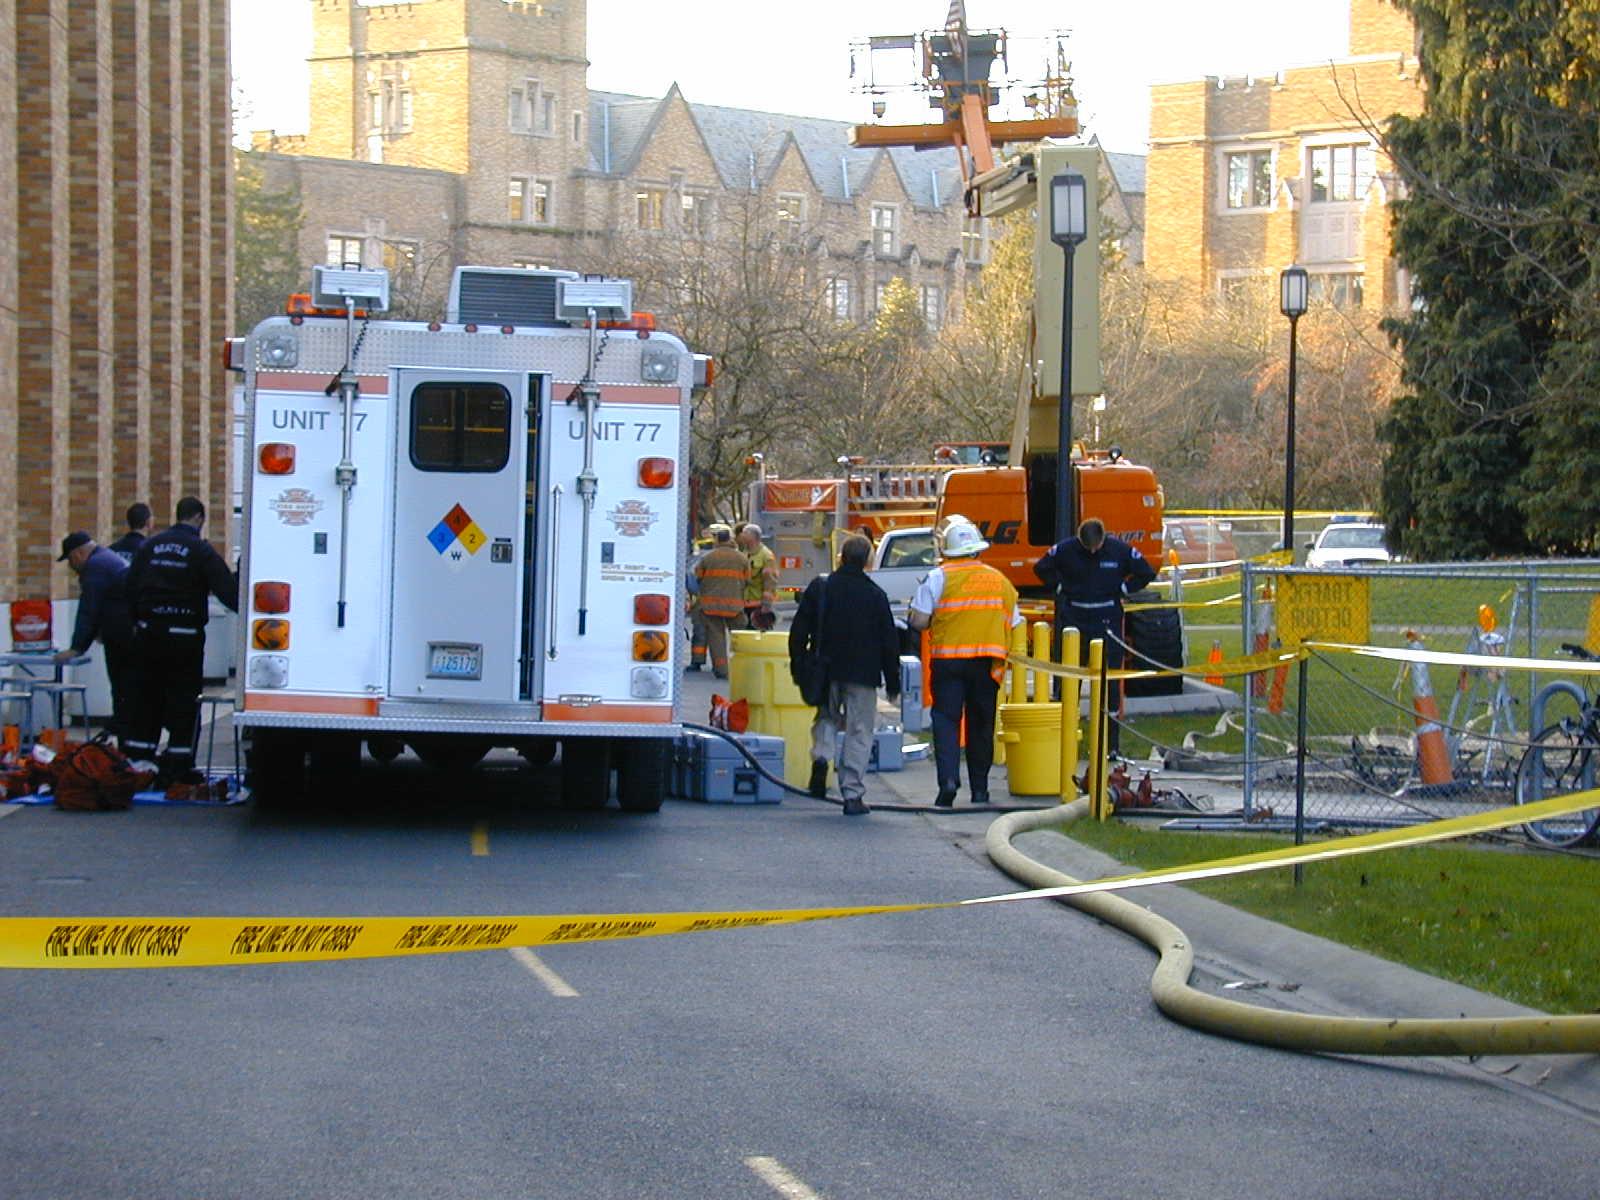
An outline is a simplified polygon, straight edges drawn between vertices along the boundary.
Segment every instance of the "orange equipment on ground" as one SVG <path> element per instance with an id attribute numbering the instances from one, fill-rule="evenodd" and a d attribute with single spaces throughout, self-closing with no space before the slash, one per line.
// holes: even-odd
<path id="1" fill-rule="evenodd" d="M 1220 641 L 1214 639 L 1208 658 L 1208 664 L 1215 666 L 1223 662 L 1223 654 Z M 1205 676 L 1204 682 L 1212 686 L 1222 686 L 1224 681 L 1222 676 L 1214 674 Z"/>
<path id="2" fill-rule="evenodd" d="M 1415 662 L 1409 666 L 1413 687 L 1413 703 L 1417 735 L 1417 753 L 1423 787 L 1448 788 L 1454 784 L 1450 753 L 1444 734 L 1439 711 L 1432 689 L 1427 663 Z M 1405 634 L 1408 647 L 1413 650 L 1425 649 L 1421 635 L 1408 629 Z"/>

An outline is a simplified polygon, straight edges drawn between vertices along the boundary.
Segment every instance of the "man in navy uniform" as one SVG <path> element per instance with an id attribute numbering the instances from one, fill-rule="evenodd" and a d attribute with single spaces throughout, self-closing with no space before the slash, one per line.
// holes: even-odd
<path id="1" fill-rule="evenodd" d="M 87 654 L 95 640 L 100 640 L 105 650 L 105 664 L 112 697 L 111 731 L 120 741 L 125 737 L 136 675 L 133 653 L 133 630 L 126 590 L 127 563 L 109 548 L 99 546 L 87 532 L 79 531 L 67 535 L 62 541 L 60 558 L 79 576 L 80 596 L 73 633 L 69 645 L 54 657 L 58 664 Z"/>
<path id="2" fill-rule="evenodd" d="M 1107 670 L 1119 670 L 1123 663 L 1123 598 L 1143 589 L 1155 578 L 1155 571 L 1137 549 L 1121 539 L 1107 534 L 1101 521 L 1092 517 L 1082 522 L 1076 535 L 1054 545 L 1035 565 L 1035 573 L 1044 584 L 1054 588 L 1061 603 L 1064 628 L 1077 628 L 1080 633 L 1080 666 L 1086 663 L 1090 641 L 1100 638 L 1104 643 L 1104 660 Z M 1120 724 L 1113 718 L 1109 724 L 1108 753 L 1117 754 L 1120 746 Z M 1113 714 L 1120 708 L 1121 684 L 1112 681 L 1106 703 Z"/>
<path id="3" fill-rule="evenodd" d="M 154 760 L 163 726 L 168 732 L 168 745 L 158 762 L 157 787 L 200 782 L 194 771 L 194 744 L 201 687 L 209 596 L 213 595 L 230 610 L 238 611 L 238 578 L 201 534 L 207 513 L 198 498 L 186 497 L 178 502 L 174 526 L 146 540 L 136 552 L 127 577 L 127 591 L 134 618 L 137 653 L 137 692 L 125 750 L 131 759 Z"/>

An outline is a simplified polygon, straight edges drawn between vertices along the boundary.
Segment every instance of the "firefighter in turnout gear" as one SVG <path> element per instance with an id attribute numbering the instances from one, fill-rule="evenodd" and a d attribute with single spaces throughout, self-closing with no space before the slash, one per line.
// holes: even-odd
<path id="1" fill-rule="evenodd" d="M 749 559 L 735 546 L 731 527 L 719 522 L 710 528 L 715 541 L 712 549 L 700 559 L 694 570 L 699 586 L 699 607 L 706 629 L 707 641 L 715 677 L 723 679 L 728 677 L 729 631 L 742 623 L 744 616 L 744 596 L 749 574 Z"/>
<path id="2" fill-rule="evenodd" d="M 122 748 L 132 759 L 155 760 L 163 727 L 168 733 L 168 745 L 158 762 L 157 787 L 198 782 L 194 774 L 194 745 L 201 687 L 209 595 L 213 595 L 230 610 L 238 609 L 238 578 L 201 534 L 205 521 L 205 506 L 196 498 L 186 497 L 178 502 L 174 526 L 142 543 L 127 571 L 126 589 L 135 624 L 135 663 L 134 702 Z"/>
<path id="3" fill-rule="evenodd" d="M 936 539 L 943 562 L 924 578 L 911 602 L 908 618 L 911 627 L 931 630 L 932 721 L 938 784 L 936 806 L 951 807 L 959 785 L 961 722 L 965 716 L 968 780 L 972 804 L 989 803 L 988 775 L 993 762 L 994 729 L 999 685 L 1005 666 L 1011 628 L 1022 622 L 1016 589 L 1002 573 L 975 559 L 989 545 L 975 525 L 962 515 L 948 517 Z"/>

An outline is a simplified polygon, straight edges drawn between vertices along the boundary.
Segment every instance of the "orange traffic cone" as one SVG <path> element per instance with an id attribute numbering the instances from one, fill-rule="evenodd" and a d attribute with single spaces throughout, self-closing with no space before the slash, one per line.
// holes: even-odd
<path id="1" fill-rule="evenodd" d="M 1455 786 L 1449 751 L 1443 731 L 1438 707 L 1433 695 L 1428 665 L 1422 661 L 1409 664 L 1413 687 L 1413 704 L 1417 736 L 1417 753 L 1423 789 L 1437 792 L 1453 790 Z M 1408 649 L 1424 650 L 1421 634 L 1409 630 L 1405 633 Z"/>
<path id="2" fill-rule="evenodd" d="M 1208 664 L 1215 666 L 1223 662 L 1223 655 L 1220 641 L 1214 639 L 1208 658 Z M 1205 675 L 1204 682 L 1209 685 L 1221 687 L 1224 682 L 1223 677 L 1219 674 Z"/>

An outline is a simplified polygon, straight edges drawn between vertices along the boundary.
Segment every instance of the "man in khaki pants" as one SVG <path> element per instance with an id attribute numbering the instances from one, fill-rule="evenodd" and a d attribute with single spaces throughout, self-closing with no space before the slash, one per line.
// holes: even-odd
<path id="1" fill-rule="evenodd" d="M 899 640 L 886 594 L 864 572 L 872 548 L 869 539 L 853 534 L 842 543 L 838 570 L 812 580 L 803 593 L 789 635 L 791 665 L 816 652 L 827 660 L 828 691 L 813 723 L 811 794 L 820 797 L 825 793 L 828 760 L 834 757 L 838 729 L 844 729 L 843 744 L 837 755 L 837 773 L 846 815 L 861 815 L 870 811 L 864 800 L 865 779 L 875 731 L 878 686 L 881 679 L 891 702 L 899 696 Z"/>

